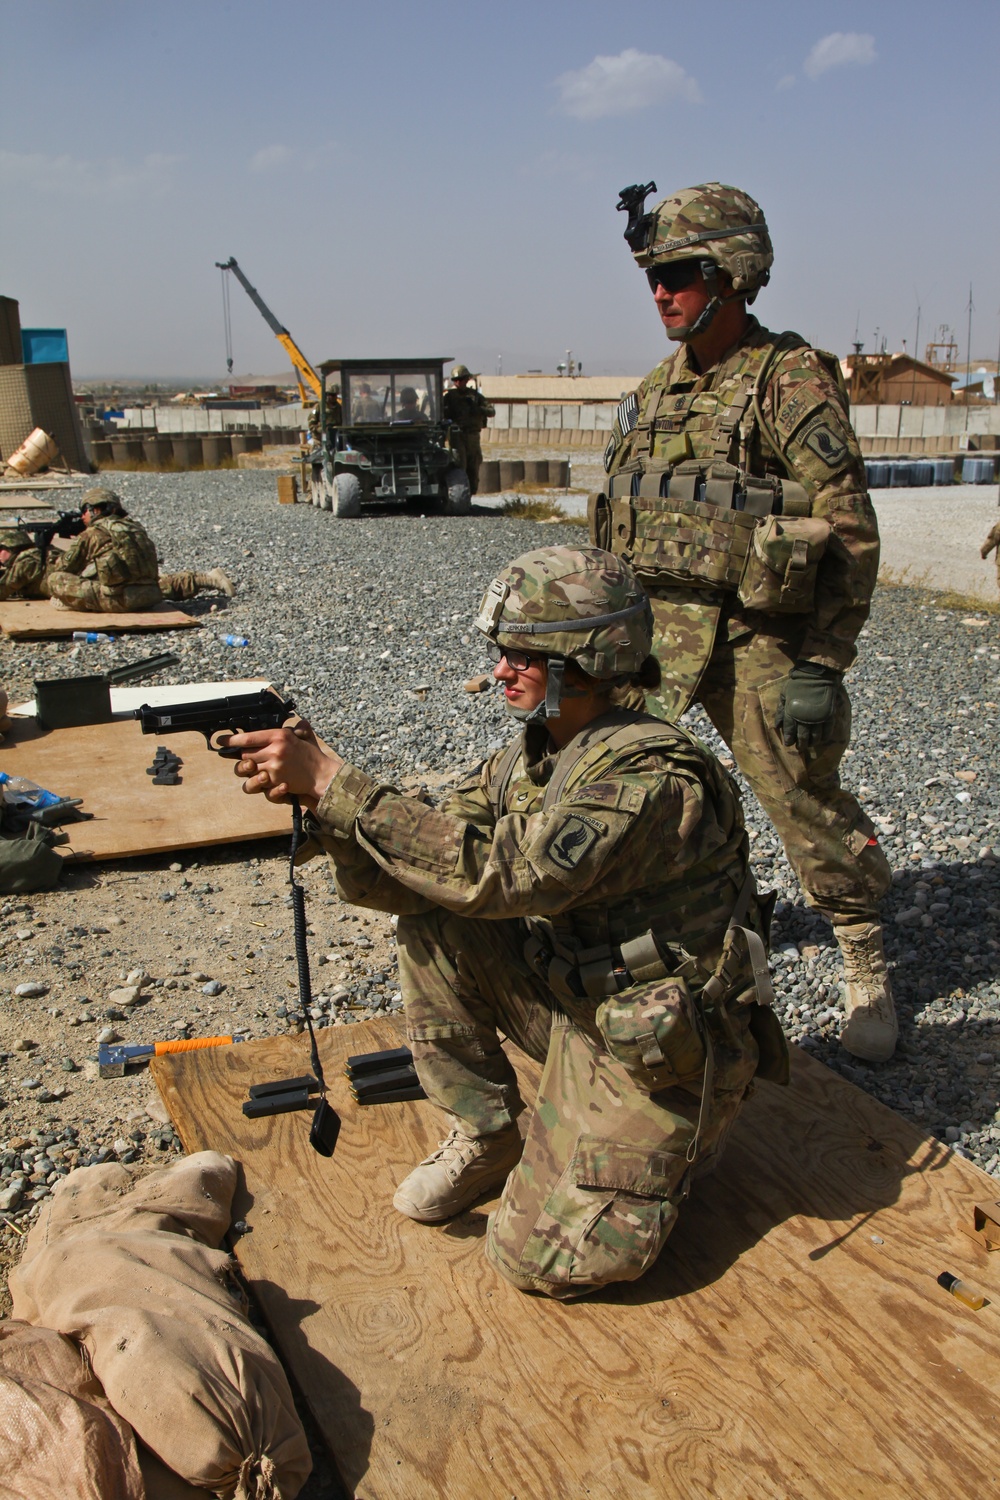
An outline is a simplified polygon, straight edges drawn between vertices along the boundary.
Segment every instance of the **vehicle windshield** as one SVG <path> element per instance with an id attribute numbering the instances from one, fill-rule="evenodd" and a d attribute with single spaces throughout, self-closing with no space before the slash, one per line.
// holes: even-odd
<path id="1" fill-rule="evenodd" d="M 345 372 L 343 378 L 345 421 L 351 424 L 380 423 L 418 424 L 438 421 L 440 377 L 435 371 L 404 371 L 391 373 L 355 371 Z"/>

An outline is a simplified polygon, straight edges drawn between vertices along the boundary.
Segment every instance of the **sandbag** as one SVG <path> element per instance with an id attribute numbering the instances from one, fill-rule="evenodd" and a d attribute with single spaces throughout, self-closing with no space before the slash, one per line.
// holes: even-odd
<path id="1" fill-rule="evenodd" d="M 114 1412 L 89 1367 L 85 1354 L 67 1338 L 52 1330 L 17 1321 L 0 1322 L 0 1490 L 5 1500 L 134 1500 L 148 1500 L 134 1437 L 127 1423 Z"/>
<path id="2" fill-rule="evenodd" d="M 312 1467 L 308 1447 L 283 1369 L 274 1352 L 249 1323 L 231 1257 L 218 1247 L 229 1223 L 237 1170 L 230 1157 L 203 1151 L 134 1183 L 121 1165 L 80 1168 L 58 1184 L 26 1240 L 21 1262 L 9 1278 L 16 1316 L 57 1330 L 82 1342 L 111 1404 L 159 1459 L 188 1482 L 230 1500 L 294 1500 Z"/>

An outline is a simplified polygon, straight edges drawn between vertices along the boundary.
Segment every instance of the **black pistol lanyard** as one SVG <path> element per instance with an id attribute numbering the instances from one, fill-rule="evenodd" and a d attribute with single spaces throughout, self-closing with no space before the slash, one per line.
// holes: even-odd
<path id="1" fill-rule="evenodd" d="M 296 878 L 295 860 L 303 837 L 302 811 L 298 797 L 293 795 L 290 799 L 292 811 L 292 837 L 290 853 L 289 875 L 294 931 L 295 955 L 298 975 L 299 1001 L 310 1039 L 311 1065 L 320 1089 L 321 1098 L 315 1112 L 310 1133 L 310 1145 L 322 1155 L 331 1156 L 340 1120 L 327 1100 L 327 1089 L 311 1015 L 312 995 L 307 940 L 304 887 Z"/>

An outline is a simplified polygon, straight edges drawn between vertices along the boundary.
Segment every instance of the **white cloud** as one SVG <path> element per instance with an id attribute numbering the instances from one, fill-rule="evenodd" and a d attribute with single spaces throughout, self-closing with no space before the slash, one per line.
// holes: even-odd
<path id="1" fill-rule="evenodd" d="M 292 154 L 290 148 L 280 144 L 273 144 L 257 151 L 250 161 L 250 170 L 254 172 L 264 172 L 285 165 L 288 161 Z"/>
<path id="2" fill-rule="evenodd" d="M 653 105 L 676 101 L 697 104 L 704 101 L 697 83 L 677 62 L 658 54 L 647 54 L 630 47 L 615 56 L 597 56 L 584 68 L 562 74 L 554 81 L 559 93 L 559 110 L 575 118 L 589 120 L 629 114 Z"/>
<path id="3" fill-rule="evenodd" d="M 875 40 L 871 33 L 835 32 L 822 38 L 813 46 L 804 63 L 804 71 L 811 78 L 815 79 L 831 68 L 848 64 L 868 65 L 876 61 Z"/>
<path id="4" fill-rule="evenodd" d="M 115 158 L 98 161 L 77 159 L 69 155 L 49 156 L 42 153 L 22 153 L 0 150 L 0 181 L 30 192 L 108 198 L 122 198 L 159 196 L 173 186 L 175 167 L 183 160 L 182 156 L 163 153 L 150 153 L 132 165 Z"/>
<path id="5" fill-rule="evenodd" d="M 776 85 L 776 91 L 784 91 L 794 87 L 797 77 L 793 74 L 786 74 L 781 77 Z"/>

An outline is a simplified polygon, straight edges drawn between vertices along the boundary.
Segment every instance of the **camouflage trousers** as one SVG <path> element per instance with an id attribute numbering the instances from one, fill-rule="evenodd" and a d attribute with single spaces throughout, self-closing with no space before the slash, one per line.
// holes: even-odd
<path id="1" fill-rule="evenodd" d="M 131 612 L 155 607 L 162 602 L 163 597 L 159 585 L 150 583 L 129 584 L 114 588 L 103 587 L 95 578 L 85 578 L 73 573 L 57 570 L 49 573 L 47 580 L 51 597 L 60 601 L 72 609 L 96 613 Z"/>
<path id="2" fill-rule="evenodd" d="M 807 751 L 783 745 L 780 731 L 774 727 L 784 679 L 797 659 L 796 640 L 761 634 L 746 635 L 730 641 L 718 640 L 695 694 L 726 744 L 780 837 L 809 902 L 836 924 L 878 919 L 878 903 L 891 881 L 891 869 L 876 839 L 876 830 L 854 796 L 840 785 L 839 766 L 850 739 L 851 705 L 846 689 L 840 689 L 833 735 L 829 742 Z M 657 654 L 663 642 L 653 643 Z"/>
<path id="3" fill-rule="evenodd" d="M 471 495 L 477 494 L 481 469 L 483 458 L 480 432 L 462 431 L 460 451 L 461 465 L 465 470 L 469 481 Z"/>
<path id="4" fill-rule="evenodd" d="M 687 1154 L 696 1136 L 701 1098 L 700 1081 L 646 1095 L 604 1048 L 593 1021 L 596 1002 L 580 1001 L 578 1015 L 569 1015 L 522 955 L 527 932 L 521 922 L 459 918 L 438 908 L 424 915 L 400 917 L 397 936 L 408 1036 L 420 1080 L 429 1098 L 472 1135 L 487 1135 L 509 1127 L 524 1109 L 512 1064 L 501 1046 L 500 1031 L 544 1067 L 537 1098 L 529 1119 L 522 1159 L 509 1177 L 487 1228 L 486 1257 L 497 1271 L 519 1289 L 561 1299 L 578 1298 L 606 1284 L 637 1279 L 654 1263 L 675 1222 L 692 1178 L 715 1166 L 756 1068 L 758 1050 L 743 1021 L 733 1019 L 738 1046 L 717 1043 L 713 1087 L 693 1168 Z"/>

